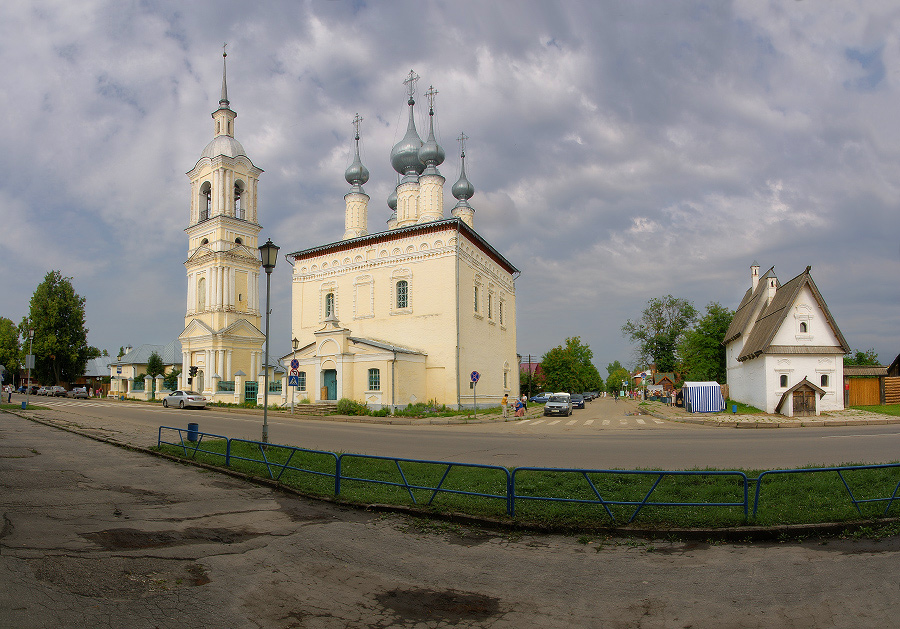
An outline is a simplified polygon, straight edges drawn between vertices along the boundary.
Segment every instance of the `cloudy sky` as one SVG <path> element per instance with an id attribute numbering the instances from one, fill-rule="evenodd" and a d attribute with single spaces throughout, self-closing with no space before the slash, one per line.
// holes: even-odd
<path id="1" fill-rule="evenodd" d="M 362 115 L 362 160 L 370 171 L 369 231 L 382 231 L 390 213 L 385 201 L 396 179 L 389 162 L 390 147 L 405 133 L 405 77 L 412 68 L 420 75 L 419 95 L 434 84 L 439 141 L 447 151 L 445 204 L 459 172 L 457 135 L 465 131 L 476 229 L 523 272 L 517 282 L 519 353 L 538 355 L 576 335 L 591 346 L 600 372 L 612 360 L 632 363 L 632 348 L 620 331 L 625 320 L 638 317 L 649 299 L 670 293 L 703 308 L 713 300 L 734 310 L 749 284 L 749 266 L 755 261 L 785 282 L 808 266 L 851 348 L 875 348 L 884 363 L 900 353 L 900 8 L 895 1 L 723 1 L 374 1 L 190 2 L 162 0 L 14 0 L 0 5 L 0 200 L 0 314 L 20 322 L 35 288 L 48 270 L 59 269 L 86 299 L 90 344 L 115 352 L 120 345 L 169 342 L 183 330 L 190 171 L 210 138 L 221 85 L 223 41 L 228 43 L 228 95 L 237 117 L 236 136 L 262 174 L 259 192 L 261 241 L 270 236 L 285 253 L 339 240 L 344 231 L 344 170 L 351 161 L 353 116 Z M 273 275 L 272 353 L 289 352 L 290 267 L 282 258 Z M 425 135 L 425 108 L 419 108 L 419 132 Z"/>

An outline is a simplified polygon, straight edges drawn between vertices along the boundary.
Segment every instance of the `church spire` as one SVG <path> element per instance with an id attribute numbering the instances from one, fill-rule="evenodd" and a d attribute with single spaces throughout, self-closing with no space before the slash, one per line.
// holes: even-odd
<path id="1" fill-rule="evenodd" d="M 352 186 L 345 196 L 345 232 L 343 239 L 348 239 L 362 236 L 367 234 L 367 206 L 369 198 L 361 186 L 369 180 L 369 171 L 361 162 L 359 146 L 360 137 L 359 128 L 362 119 L 357 112 L 352 122 L 355 129 L 355 156 L 352 163 L 345 172 L 345 179 Z"/>
<path id="2" fill-rule="evenodd" d="M 226 68 L 226 61 L 227 53 L 225 49 L 228 43 L 223 43 L 223 72 L 221 96 L 219 102 L 220 108 L 229 108 L 229 101 L 227 95 Z"/>
<path id="3" fill-rule="evenodd" d="M 468 201 L 474 194 L 474 187 L 469 181 L 466 176 L 465 169 L 465 143 L 468 138 L 463 132 L 458 138 L 460 145 L 461 172 L 459 178 L 452 188 L 452 194 L 458 201 L 456 205 L 451 212 L 452 216 L 459 218 L 465 222 L 469 227 L 473 227 L 474 217 L 474 209 L 469 205 Z"/>

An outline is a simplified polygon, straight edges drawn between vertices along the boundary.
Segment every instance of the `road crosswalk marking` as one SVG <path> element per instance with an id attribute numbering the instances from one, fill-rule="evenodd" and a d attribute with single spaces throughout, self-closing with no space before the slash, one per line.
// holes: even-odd
<path id="1" fill-rule="evenodd" d="M 577 420 L 571 420 L 567 422 L 566 425 L 573 425 L 577 423 Z"/>
<path id="2" fill-rule="evenodd" d="M 548 423 L 547 425 L 550 426 L 557 424 L 561 422 L 561 420 L 555 420 L 553 421 Z"/>
<path id="3" fill-rule="evenodd" d="M 586 420 L 585 423 L 586 426 L 590 425 L 594 423 L 594 420 Z"/>

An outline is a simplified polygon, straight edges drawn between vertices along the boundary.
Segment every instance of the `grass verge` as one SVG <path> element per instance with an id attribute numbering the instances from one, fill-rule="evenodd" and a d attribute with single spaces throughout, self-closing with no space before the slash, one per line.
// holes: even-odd
<path id="1" fill-rule="evenodd" d="M 900 404 L 891 404 L 887 405 L 863 406 L 854 406 L 850 408 L 873 412 L 887 415 L 900 416 Z"/>
<path id="2" fill-rule="evenodd" d="M 411 463 L 355 455 L 342 458 L 339 501 L 362 505 L 381 504 L 418 508 L 426 513 L 454 513 L 550 528 L 587 530 L 626 524 L 640 503 L 694 503 L 689 505 L 649 504 L 641 509 L 634 522 L 645 528 L 720 528 L 747 525 L 767 526 L 840 522 L 883 517 L 886 502 L 863 503 L 857 512 L 837 472 L 803 472 L 764 476 L 757 516 L 752 515 L 755 480 L 762 470 L 742 470 L 749 479 L 749 513 L 746 519 L 742 506 L 713 506 L 709 503 L 743 503 L 743 485 L 741 476 L 710 474 L 718 469 L 693 470 L 704 474 L 659 476 L 655 473 L 637 474 L 618 470 L 596 473 L 521 470 L 515 474 L 516 499 L 515 518 L 508 517 L 506 507 L 506 471 L 487 467 L 450 466 L 446 463 Z M 257 444 L 232 441 L 230 469 L 261 478 L 272 478 L 307 495 L 334 498 L 336 457 L 330 453 L 309 452 L 272 444 L 263 453 Z M 843 477 L 858 501 L 890 497 L 900 481 L 900 467 L 845 471 Z M 226 442 L 222 440 L 202 440 L 196 452 L 165 444 L 160 450 L 166 453 L 224 467 Z M 547 499 L 597 501 L 592 485 L 607 504 L 560 502 Z M 898 516 L 900 499 L 893 504 L 888 515 Z M 484 494 L 475 497 L 461 492 Z M 444 492 L 433 492 L 440 485 Z"/>

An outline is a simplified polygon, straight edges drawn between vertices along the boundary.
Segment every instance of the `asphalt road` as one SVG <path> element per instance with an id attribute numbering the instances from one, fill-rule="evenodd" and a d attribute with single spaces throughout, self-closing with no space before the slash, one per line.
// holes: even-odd
<path id="1" fill-rule="evenodd" d="M 598 399 L 555 424 L 556 417 L 540 424 L 496 421 L 482 424 L 414 426 L 349 423 L 304 419 L 271 412 L 269 422 L 270 441 L 323 450 L 512 466 L 544 466 L 549 467 L 686 469 L 700 467 L 759 469 L 791 468 L 807 465 L 836 465 L 844 463 L 885 463 L 900 460 L 900 424 L 847 426 L 820 428 L 738 430 L 654 420 L 648 416 L 629 415 L 637 411 L 637 404 Z M 155 444 L 158 426 L 186 427 L 188 422 L 198 422 L 201 431 L 249 439 L 261 438 L 262 415 L 219 411 L 215 409 L 195 410 L 164 409 L 160 404 L 152 405 L 105 401 L 99 403 L 74 400 L 37 398 L 33 402 L 50 406 L 53 411 L 28 411 L 40 415 L 67 417 L 85 427 L 103 430 L 140 445 Z"/>
<path id="2" fill-rule="evenodd" d="M 876 541 L 835 539 L 755 545 L 567 537 L 498 532 L 355 510 L 302 499 L 222 475 L 98 442 L 0 411 L 0 626 L 24 629 L 103 627 L 162 629 L 191 627 L 270 628 L 443 627 L 538 628 L 600 627 L 609 629 L 711 627 L 816 628 L 894 627 L 900 574 L 900 543 L 896 538 Z"/>

